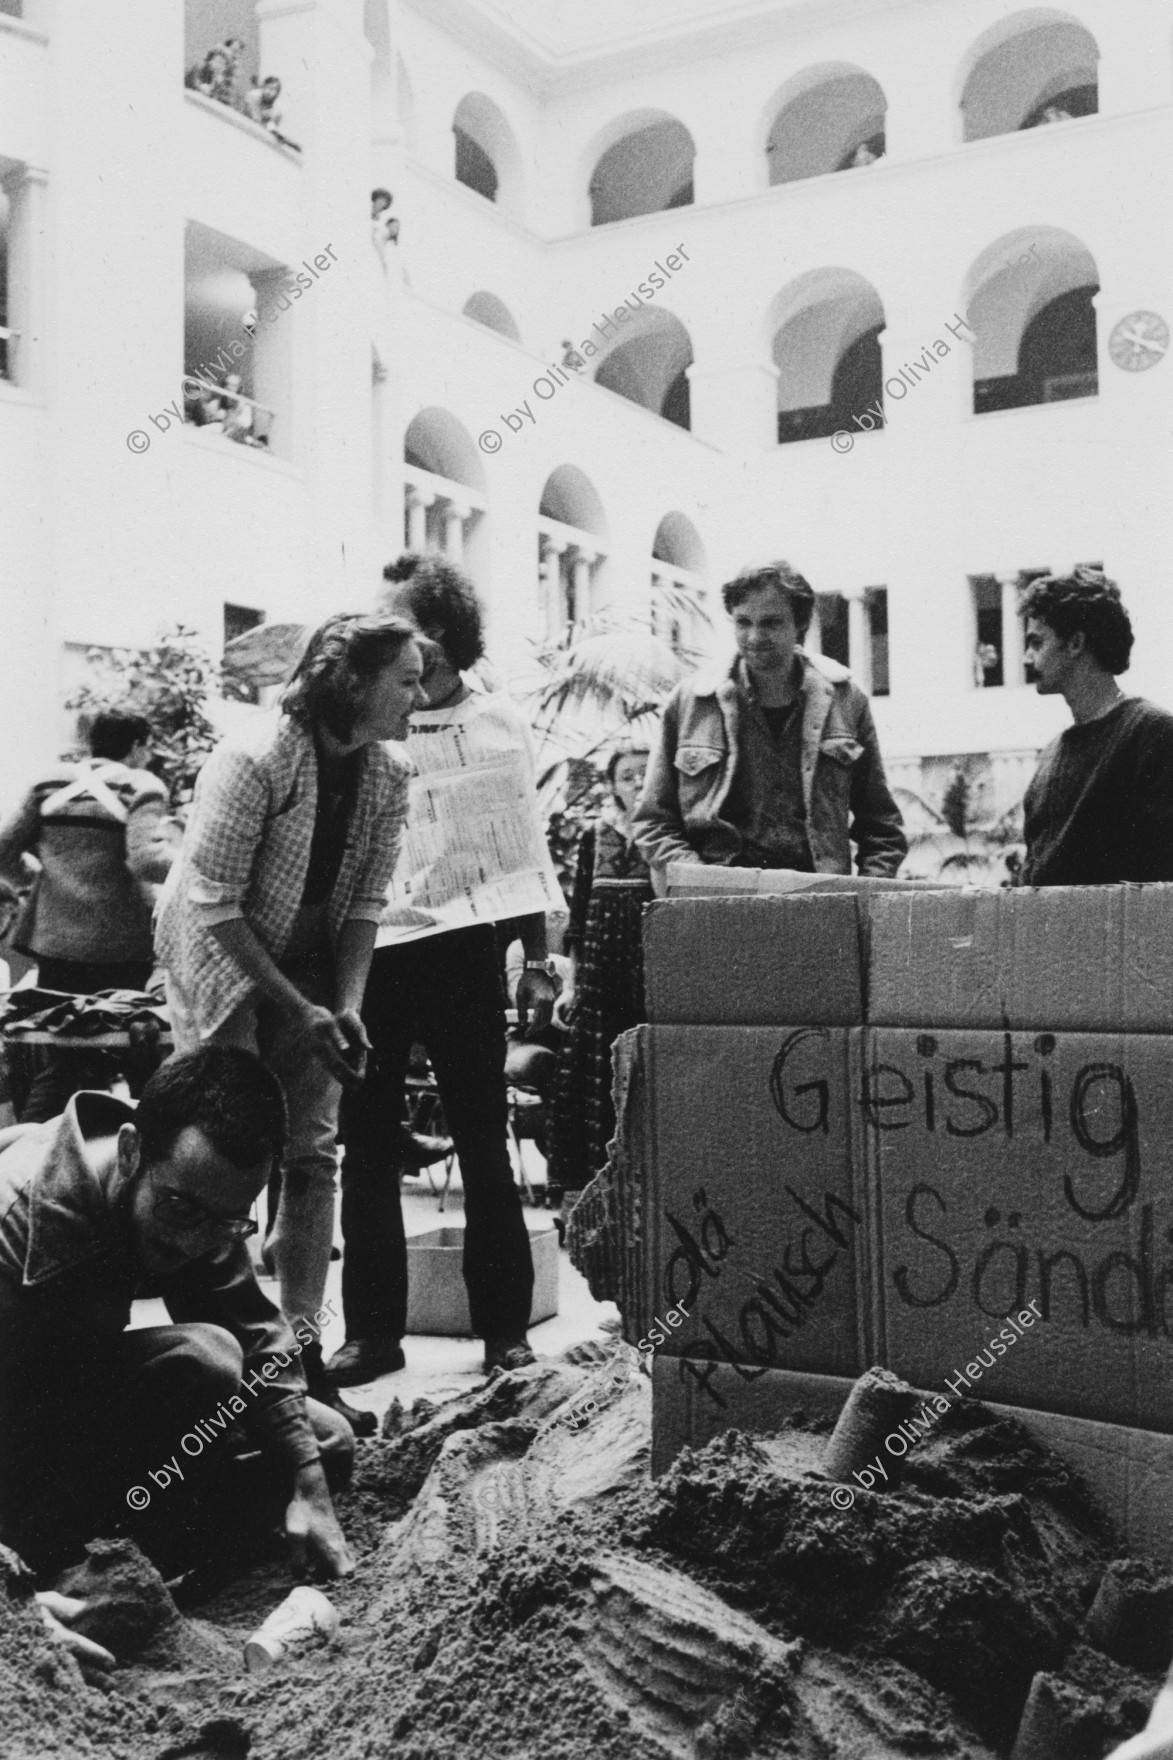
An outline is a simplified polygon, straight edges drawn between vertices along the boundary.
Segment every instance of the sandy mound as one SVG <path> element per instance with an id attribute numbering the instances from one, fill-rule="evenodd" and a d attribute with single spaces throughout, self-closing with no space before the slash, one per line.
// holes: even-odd
<path id="1" fill-rule="evenodd" d="M 217 1669 L 159 1654 L 159 1667 L 121 1670 L 106 1692 L 84 1687 L 72 1662 L 48 1658 L 70 1678 L 70 1699 L 44 1674 L 46 1646 L 16 1601 L 1 1634 L 0 1690 L 20 1681 L 23 1747 L 0 1744 L 4 1757 L 101 1752 L 138 1760 L 251 1753 L 263 1760 L 357 1760 L 388 1752 L 407 1760 L 716 1760 L 719 1755 L 778 1760 L 990 1760 L 1008 1750 L 1034 1673 L 1048 1670 L 1101 1754 L 1142 1725 L 1158 1683 L 1085 1646 L 1082 1623 L 1114 1549 L 1109 1531 L 1067 1470 L 1017 1429 L 975 1407 L 956 1413 L 910 1454 L 902 1488 L 837 1509 L 819 1472 L 827 1429 L 796 1418 L 771 1438 L 728 1435 L 681 1459 L 656 1483 L 649 1482 L 650 1387 L 627 1346 L 498 1378 L 473 1395 L 390 1415 L 391 1435 L 361 1446 L 355 1484 L 339 1506 L 362 1557 L 356 1577 L 328 1588 L 344 1619 L 340 1641 L 264 1678 L 242 1674 L 239 1642 L 289 1588 L 282 1569 L 257 1572 L 201 1610 L 232 1650 Z M 121 1555 L 97 1549 L 107 1575 L 123 1569 Z M 169 1682 L 166 1705 L 149 1690 L 152 1680 Z"/>

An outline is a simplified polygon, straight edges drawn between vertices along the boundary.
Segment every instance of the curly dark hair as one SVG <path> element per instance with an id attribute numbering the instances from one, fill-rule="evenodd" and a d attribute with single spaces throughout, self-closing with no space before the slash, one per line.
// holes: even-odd
<path id="1" fill-rule="evenodd" d="M 308 728 L 321 724 L 339 740 L 349 740 L 361 710 L 365 688 L 376 674 L 392 663 L 406 644 L 416 638 L 416 628 L 401 616 L 340 613 L 329 618 L 312 634 L 308 646 L 283 695 L 281 704 L 286 714 Z"/>
<path id="2" fill-rule="evenodd" d="M 439 644 L 449 665 L 460 672 L 469 669 L 485 654 L 482 604 L 471 583 L 458 569 L 441 557 L 407 552 L 383 569 L 384 580 L 392 584 L 379 595 L 379 609 L 406 614 L 424 634 L 431 636 Z"/>
<path id="3" fill-rule="evenodd" d="M 133 1120 L 141 1146 L 141 1167 L 150 1168 L 168 1155 L 177 1137 L 188 1127 L 198 1127 L 216 1152 L 242 1170 L 280 1159 L 285 1147 L 287 1127 L 285 1099 L 278 1079 L 255 1055 L 239 1048 L 209 1044 L 170 1058 L 146 1082 Z"/>
<path id="4" fill-rule="evenodd" d="M 1021 611 L 1024 618 L 1035 618 L 1066 640 L 1078 631 L 1084 634 L 1087 650 L 1098 664 L 1113 676 L 1128 670 L 1134 638 L 1130 617 L 1122 602 L 1119 587 L 1099 569 L 1079 565 L 1070 576 L 1046 576 L 1032 581 L 1022 596 Z"/>
<path id="5" fill-rule="evenodd" d="M 150 739 L 152 730 L 148 718 L 131 711 L 107 709 L 95 715 L 89 727 L 87 741 L 92 757 L 123 761 L 135 745 Z"/>
<path id="6" fill-rule="evenodd" d="M 726 612 L 730 614 L 753 592 L 763 588 L 775 588 L 784 596 L 790 607 L 799 639 L 804 638 L 810 626 L 815 606 L 814 592 L 807 581 L 784 560 L 767 564 L 745 567 L 732 579 L 721 586 L 722 598 Z"/>

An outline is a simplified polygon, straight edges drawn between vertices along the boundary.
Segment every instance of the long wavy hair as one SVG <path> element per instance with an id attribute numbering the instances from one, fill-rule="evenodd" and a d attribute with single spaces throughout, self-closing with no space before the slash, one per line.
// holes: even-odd
<path id="1" fill-rule="evenodd" d="M 365 694 L 373 677 L 394 662 L 406 644 L 417 637 L 413 625 L 401 617 L 379 614 L 341 613 L 328 618 L 312 635 L 306 650 L 282 696 L 281 706 L 286 714 L 310 730 L 322 725 L 338 740 L 348 741 L 361 711 Z"/>

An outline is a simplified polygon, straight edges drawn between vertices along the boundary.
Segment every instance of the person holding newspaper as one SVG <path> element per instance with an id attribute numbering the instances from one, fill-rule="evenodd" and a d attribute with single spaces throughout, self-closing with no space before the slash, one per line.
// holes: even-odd
<path id="1" fill-rule="evenodd" d="M 474 1332 L 485 1341 L 484 1372 L 533 1362 L 526 1336 L 534 1278 L 528 1236 L 507 1147 L 504 996 L 494 924 L 514 919 L 527 956 L 516 996 L 521 1025 L 548 1026 L 557 992 L 546 941 L 546 911 L 564 905 L 538 816 L 534 754 L 527 725 L 508 696 L 475 690 L 464 675 L 484 653 L 482 608 L 469 581 L 440 557 L 407 555 L 384 571 L 389 584 L 380 608 L 411 621 L 429 643 L 423 683 L 429 707 L 412 718 L 407 743 L 414 768 L 404 850 L 380 925 L 361 1016 L 371 1045 L 365 1083 L 344 1096 L 341 1123 L 345 1152 L 342 1166 L 343 1302 L 348 1340 L 326 1366 L 336 1386 L 355 1386 L 402 1367 L 407 1297 L 407 1255 L 399 1192 L 405 1074 L 413 1043 L 421 1041 L 428 1051 L 460 1164 L 466 1220 L 464 1271 Z"/>

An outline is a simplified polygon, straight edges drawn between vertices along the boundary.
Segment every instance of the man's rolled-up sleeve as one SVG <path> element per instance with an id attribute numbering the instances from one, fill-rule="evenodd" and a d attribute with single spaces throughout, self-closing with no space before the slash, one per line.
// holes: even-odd
<path id="1" fill-rule="evenodd" d="M 208 758 L 198 780 L 191 818 L 185 838 L 186 897 L 207 927 L 244 916 L 244 903 L 265 828 L 269 804 L 268 787 L 261 771 L 249 754 L 221 747 Z"/>
<path id="2" fill-rule="evenodd" d="M 378 923 L 386 906 L 386 893 L 397 864 L 408 805 L 409 772 L 405 766 L 388 757 L 388 770 L 380 780 L 368 846 L 347 911 L 347 919 Z"/>
<path id="3" fill-rule="evenodd" d="M 308 1338 L 297 1338 L 286 1319 L 259 1287 L 245 1243 L 239 1241 L 185 1267 L 170 1282 L 164 1294 L 168 1310 L 176 1324 L 203 1322 L 221 1326 L 239 1342 L 244 1357 L 239 1396 L 246 1409 L 235 1413 L 269 1457 L 292 1472 L 319 1459 L 320 1451 L 305 1408 L 306 1383 L 299 1356 Z"/>

